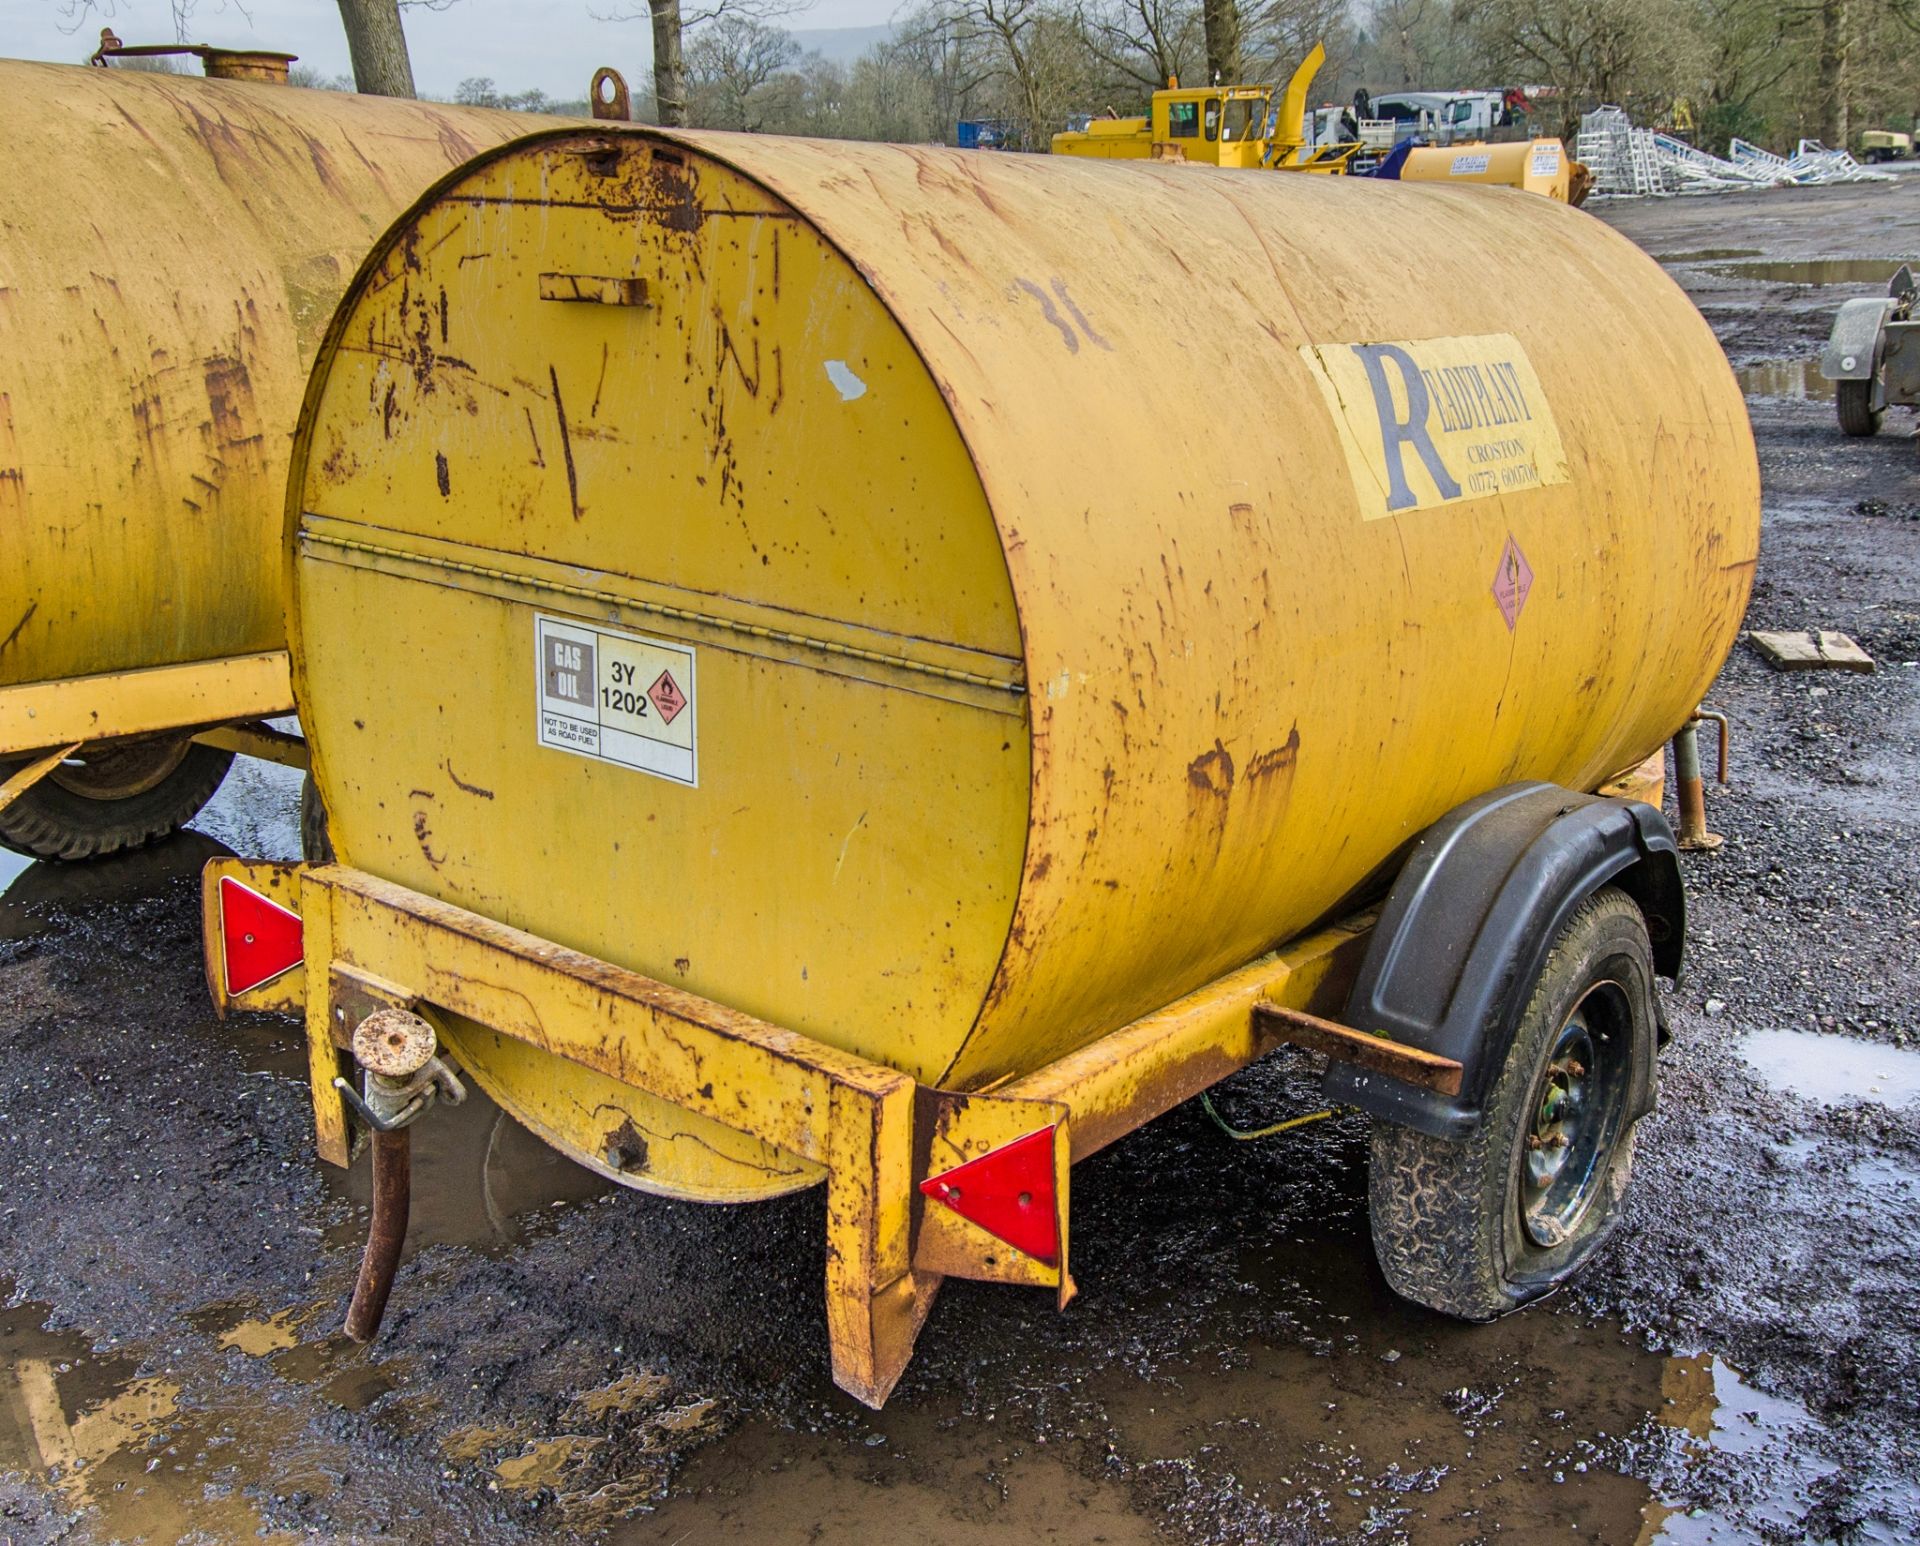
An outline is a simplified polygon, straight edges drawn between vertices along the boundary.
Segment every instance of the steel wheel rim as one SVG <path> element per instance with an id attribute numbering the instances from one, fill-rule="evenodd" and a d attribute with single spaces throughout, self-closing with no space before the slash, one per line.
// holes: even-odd
<path id="1" fill-rule="evenodd" d="M 1545 1250 L 1559 1247 L 1572 1238 L 1606 1184 L 1610 1158 L 1623 1125 L 1629 1069 L 1630 1014 L 1622 986 L 1610 981 L 1591 986 L 1565 1019 L 1529 1099 L 1517 1180 L 1518 1201 L 1522 1224 L 1532 1244 Z"/>
<path id="2" fill-rule="evenodd" d="M 156 788 L 183 763 L 192 743 L 183 740 L 151 741 L 83 748 L 76 756 L 66 760 L 48 776 L 51 782 L 73 794 L 97 801 L 123 800 Z"/>

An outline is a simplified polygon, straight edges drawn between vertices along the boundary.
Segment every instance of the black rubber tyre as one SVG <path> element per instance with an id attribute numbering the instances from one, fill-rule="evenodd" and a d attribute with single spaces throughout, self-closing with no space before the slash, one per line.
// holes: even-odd
<path id="1" fill-rule="evenodd" d="M 1841 380 L 1836 383 L 1836 406 L 1838 422 L 1843 433 L 1851 437 L 1869 437 L 1878 433 L 1884 413 L 1872 407 L 1874 382 L 1870 380 Z"/>
<path id="2" fill-rule="evenodd" d="M 180 740 L 149 740 L 83 748 L 72 764 L 49 774 L 0 814 L 0 846 L 40 859 L 84 860 L 142 847 L 176 832 L 204 806 L 222 782 L 233 760 L 234 753 Z M 0 766 L 0 777 L 22 765 Z"/>
<path id="3" fill-rule="evenodd" d="M 1370 1214 L 1376 1256 L 1389 1283 L 1401 1296 L 1464 1320 L 1487 1321 L 1551 1292 L 1592 1259 L 1615 1225 L 1630 1172 L 1635 1122 L 1651 1106 L 1656 1038 L 1653 966 L 1644 918 L 1631 898 L 1607 886 L 1581 905 L 1558 938 L 1521 1019 L 1510 1055 L 1492 1087 L 1480 1126 L 1465 1140 L 1435 1137 L 1376 1121 L 1370 1145 Z"/>
<path id="4" fill-rule="evenodd" d="M 300 805 L 300 834 L 303 859 L 311 863 L 333 863 L 335 856 L 328 829 L 326 813 L 312 773 L 308 771 L 303 780 Z"/>

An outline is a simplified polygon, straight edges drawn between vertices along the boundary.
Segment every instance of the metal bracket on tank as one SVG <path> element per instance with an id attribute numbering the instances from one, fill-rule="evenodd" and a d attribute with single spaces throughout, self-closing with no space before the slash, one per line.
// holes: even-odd
<path id="1" fill-rule="evenodd" d="M 600 120 L 626 122 L 631 120 L 631 101 L 630 90 L 620 71 L 611 67 L 601 67 L 595 71 L 590 85 L 589 100 L 593 118 Z"/>

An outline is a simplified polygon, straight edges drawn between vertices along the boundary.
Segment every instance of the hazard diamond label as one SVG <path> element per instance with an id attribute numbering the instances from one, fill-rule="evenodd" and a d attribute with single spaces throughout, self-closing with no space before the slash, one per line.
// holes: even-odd
<path id="1" fill-rule="evenodd" d="M 566 619 L 535 616 L 537 735 L 542 746 L 610 763 L 697 788 L 697 722 L 699 710 L 695 652 L 691 645 L 616 631 Z"/>
<path id="2" fill-rule="evenodd" d="M 1510 632 L 1515 629 L 1518 617 L 1524 607 L 1534 579 L 1533 571 L 1514 538 L 1509 534 L 1491 590 Z"/>
<path id="3" fill-rule="evenodd" d="M 669 671 L 662 671 L 648 690 L 648 696 L 658 712 L 663 724 L 671 725 L 686 705 L 687 700 Z"/>

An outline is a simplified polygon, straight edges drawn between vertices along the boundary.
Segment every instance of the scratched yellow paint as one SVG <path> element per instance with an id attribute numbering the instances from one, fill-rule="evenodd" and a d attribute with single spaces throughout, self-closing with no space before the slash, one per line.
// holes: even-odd
<path id="1" fill-rule="evenodd" d="M 530 139 L 472 163 L 403 220 L 351 288 L 314 376 L 289 495 L 296 684 L 343 862 L 953 1089 L 1019 1077 L 1246 964 L 1350 900 L 1417 831 L 1463 800 L 1519 777 L 1589 788 L 1648 755 L 1692 710 L 1735 636 L 1758 543 L 1758 476 L 1742 399 L 1708 327 L 1656 264 L 1588 216 L 1554 203 L 1446 186 L 1246 177 L 1231 171 L 603 127 Z M 1532 481 L 1381 512 L 1350 454 L 1368 418 L 1330 401 L 1314 361 L 1388 340 L 1444 368 L 1509 361 L 1535 413 L 1522 442 Z M 628 1122 L 648 1147 L 621 1180 L 697 1197 L 761 1196 L 805 1182 L 790 1159 L 747 1154 L 700 1118 L 623 1099 L 544 1055 L 483 1047 L 474 1026 L 449 1027 L 505 1105 L 590 1162 Z M 588 692 L 635 690 L 535 650 L 541 617 L 612 635 L 609 659 L 692 659 L 690 777 L 619 764 Z"/>
<path id="2" fill-rule="evenodd" d="M 195 703 L 168 689 L 179 675 L 103 676 L 281 650 L 284 640 L 280 531 L 291 436 L 307 372 L 332 309 L 368 246 L 404 206 L 453 165 L 527 127 L 513 114 L 246 83 L 0 60 L 6 217 L 0 228 L 0 356 L 16 366 L 0 391 L 0 700 L 22 685 L 95 677 L 59 699 L 62 714 L 88 713 L 90 738 L 285 709 L 216 672 L 192 678 Z M 0 755 L 47 743 L 47 733 L 0 710 Z"/>

